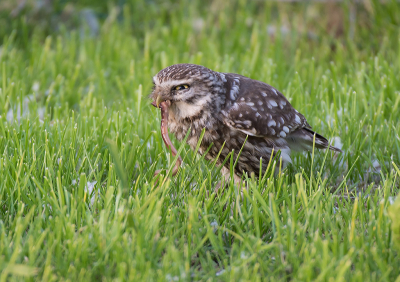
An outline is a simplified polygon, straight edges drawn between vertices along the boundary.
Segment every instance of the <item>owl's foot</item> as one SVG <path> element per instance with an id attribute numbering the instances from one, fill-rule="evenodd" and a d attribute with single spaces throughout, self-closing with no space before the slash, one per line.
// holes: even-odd
<path id="1" fill-rule="evenodd" d="M 226 183 L 230 183 L 231 176 L 230 171 L 228 168 L 224 167 L 221 170 L 222 175 L 224 176 L 225 182 Z M 235 173 L 233 173 L 234 182 L 239 188 L 239 186 L 243 186 L 241 177 L 240 177 Z"/>
<path id="2" fill-rule="evenodd" d="M 226 181 L 219 181 L 216 185 L 214 191 L 216 194 L 223 193 L 223 192 L 227 186 L 228 186 Z"/>

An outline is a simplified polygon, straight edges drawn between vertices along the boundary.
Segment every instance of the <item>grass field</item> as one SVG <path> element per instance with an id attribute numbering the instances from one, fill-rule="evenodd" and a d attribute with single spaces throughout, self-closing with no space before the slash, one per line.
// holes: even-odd
<path id="1" fill-rule="evenodd" d="M 372 1 L 357 5 L 355 19 L 353 4 L 345 2 L 336 5 L 268 2 L 259 1 L 227 3 L 223 1 L 155 2 L 141 0 L 119 6 L 110 2 L 93 12 L 99 14 L 99 29 L 89 25 L 62 23 L 58 26 L 38 25 L 27 15 L 3 21 L 0 59 L 0 281 L 187 281 L 400 281 L 400 136 L 400 17 L 400 3 Z M 223 194 L 214 193 L 214 187 L 221 177 L 216 166 L 203 160 L 184 145 L 173 139 L 175 146 L 180 148 L 185 164 L 175 178 L 164 179 L 157 187 L 152 175 L 156 169 L 172 167 L 173 160 L 167 152 L 160 136 L 160 113 L 150 105 L 151 77 L 161 69 L 175 63 L 197 63 L 218 71 L 239 73 L 269 83 L 283 92 L 314 128 L 344 150 L 342 155 L 319 151 L 294 156 L 293 164 L 276 177 L 272 174 L 274 162 L 262 180 L 245 176 L 246 190 L 230 184 Z"/>

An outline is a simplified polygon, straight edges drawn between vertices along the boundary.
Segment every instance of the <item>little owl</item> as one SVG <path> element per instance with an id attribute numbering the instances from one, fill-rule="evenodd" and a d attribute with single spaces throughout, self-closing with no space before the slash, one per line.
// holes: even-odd
<path id="1" fill-rule="evenodd" d="M 264 172 L 272 154 L 280 152 L 283 168 L 291 161 L 290 154 L 292 150 L 299 151 L 312 149 L 315 134 L 315 147 L 340 152 L 340 149 L 331 146 L 326 138 L 313 131 L 303 115 L 293 108 L 287 99 L 275 88 L 265 83 L 240 75 L 232 73 L 220 73 L 199 65 L 189 64 L 176 64 L 163 69 L 153 77 L 154 88 L 151 97 L 158 104 L 163 101 L 169 101 L 170 105 L 169 110 L 168 124 L 169 130 L 173 132 L 178 140 L 182 141 L 190 128 L 190 134 L 187 141 L 191 148 L 195 149 L 203 129 L 206 129 L 198 152 L 203 155 L 212 143 L 213 145 L 204 158 L 212 160 L 218 157 L 217 164 L 221 164 L 230 152 L 234 149 L 234 160 L 238 155 L 239 151 L 243 148 L 235 168 L 235 181 L 239 181 L 242 172 L 253 173 L 257 176 L 260 172 L 260 158 L 262 158 L 262 171 Z M 228 161 L 222 171 L 225 176 L 229 176 L 229 170 L 230 162 Z"/>

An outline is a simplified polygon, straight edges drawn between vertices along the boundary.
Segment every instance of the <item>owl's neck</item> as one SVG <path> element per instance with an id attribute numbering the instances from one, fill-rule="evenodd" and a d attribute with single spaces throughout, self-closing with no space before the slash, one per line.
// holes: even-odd
<path id="1" fill-rule="evenodd" d="M 171 105 L 170 110 L 170 115 L 174 117 L 175 120 L 180 121 L 180 122 L 185 120 L 186 119 L 191 119 L 194 117 L 198 117 L 202 110 L 203 112 L 204 107 L 203 103 L 196 104 L 188 103 L 184 101 L 178 101 L 180 102 L 175 102 Z"/>
<path id="2" fill-rule="evenodd" d="M 169 124 L 173 127 L 176 127 L 176 130 L 182 130 L 186 132 L 189 128 L 196 129 L 202 128 L 206 128 L 210 129 L 210 126 L 215 122 L 209 105 L 205 105 L 191 104 L 183 102 L 178 102 L 171 105 L 169 113 Z M 170 128 L 173 132 L 174 128 Z"/>
<path id="3" fill-rule="evenodd" d="M 213 101 L 204 104 L 188 103 L 181 101 L 179 102 L 175 102 L 171 105 L 169 113 L 168 125 L 171 132 L 174 133 L 178 140 L 182 141 L 189 129 L 189 127 L 191 131 L 189 135 L 195 139 L 189 138 L 188 141 L 189 143 L 194 142 L 193 145 L 197 144 L 197 140 L 201 134 L 202 130 L 204 129 L 208 132 L 214 131 L 218 124 L 219 120 L 217 115 L 218 111 L 214 109 L 216 105 Z M 205 135 L 204 139 L 209 139 Z"/>

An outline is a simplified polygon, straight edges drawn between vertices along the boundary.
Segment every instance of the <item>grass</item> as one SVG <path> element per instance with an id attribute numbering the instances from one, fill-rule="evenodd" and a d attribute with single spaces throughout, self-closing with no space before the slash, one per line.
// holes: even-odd
<path id="1" fill-rule="evenodd" d="M 205 5 L 200 1 L 192 1 L 190 5 L 137 1 L 135 5 L 126 3 L 118 16 L 105 19 L 97 36 L 91 36 L 80 29 L 61 28 L 47 35 L 39 28 L 30 27 L 24 20 L 14 22 L 0 46 L 0 152 L 0 281 L 40 280 L 47 281 L 110 281 L 216 281 L 293 280 L 310 281 L 400 281 L 399 185 L 400 171 L 400 79 L 400 35 L 396 18 L 386 16 L 400 12 L 400 5 L 395 1 L 380 5 L 377 1 L 371 1 L 372 11 L 360 8 L 353 38 L 347 32 L 351 23 L 345 16 L 342 23 L 345 33 L 339 36 L 328 32 L 329 19 L 311 16 L 326 8 L 321 4 L 291 4 L 238 1 L 231 5 L 218 1 Z M 185 145 L 172 140 L 180 148 L 185 164 L 178 175 L 155 185 L 153 175 L 155 169 L 171 167 L 173 161 L 166 152 L 159 130 L 160 113 L 150 105 L 151 76 L 172 63 L 197 63 L 219 71 L 239 73 L 271 84 L 282 91 L 318 132 L 342 144 L 343 154 L 319 151 L 294 157 L 293 165 L 274 178 L 270 171 L 261 179 L 246 178 L 246 190 L 230 184 L 222 194 L 213 193 L 215 185 L 221 178 L 218 169 L 195 154 Z M 350 4 L 343 3 L 334 7 L 347 13 Z"/>

